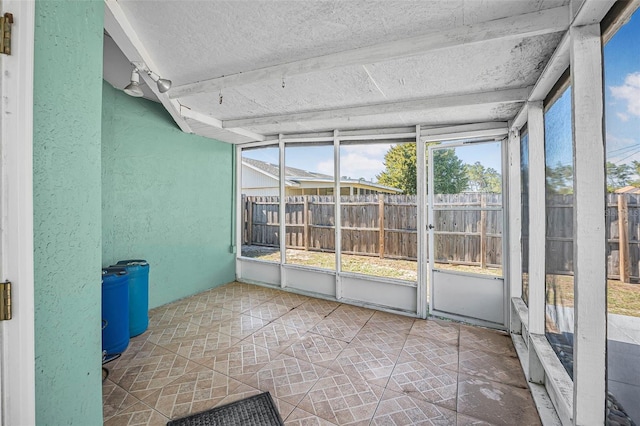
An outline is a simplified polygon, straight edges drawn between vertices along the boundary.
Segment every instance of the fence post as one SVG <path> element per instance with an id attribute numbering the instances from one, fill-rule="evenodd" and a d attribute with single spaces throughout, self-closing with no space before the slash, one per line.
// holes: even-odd
<path id="1" fill-rule="evenodd" d="M 309 195 L 303 195 L 304 206 L 303 207 L 303 232 L 304 246 L 305 250 L 309 250 L 309 222 L 308 199 Z"/>
<path id="2" fill-rule="evenodd" d="M 628 214 L 627 199 L 625 194 L 618 194 L 618 216 L 619 238 L 619 267 L 620 281 L 623 283 L 628 283 L 630 274 L 629 255 L 628 220 Z"/>
<path id="3" fill-rule="evenodd" d="M 486 237 L 486 221 L 487 217 L 485 207 L 486 209 L 486 193 L 481 193 L 481 197 L 480 226 L 480 265 L 482 269 L 486 269 L 486 244 L 487 246 Z"/>
<path id="4" fill-rule="evenodd" d="M 379 252 L 380 258 L 384 258 L 385 247 L 384 246 L 384 196 L 379 194 L 379 248 Z"/>
<path id="5" fill-rule="evenodd" d="M 253 207 L 253 202 L 251 197 L 247 197 L 245 206 L 247 209 L 247 244 L 252 245 L 253 243 Z"/>

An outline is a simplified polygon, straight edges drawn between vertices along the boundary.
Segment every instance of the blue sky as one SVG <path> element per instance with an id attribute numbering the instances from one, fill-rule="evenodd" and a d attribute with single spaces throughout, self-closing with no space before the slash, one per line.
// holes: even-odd
<path id="1" fill-rule="evenodd" d="M 605 101 L 607 144 L 607 160 L 620 164 L 629 163 L 633 160 L 640 161 L 640 10 L 637 10 L 626 25 L 622 27 L 604 47 L 605 65 Z"/>
<path id="2" fill-rule="evenodd" d="M 604 47 L 605 63 L 605 102 L 608 161 L 612 161 L 618 164 L 629 163 L 633 160 L 640 160 L 640 11 L 636 11 L 630 20 Z M 341 146 L 341 176 L 371 180 L 384 169 L 384 156 L 391 144 L 370 144 Z M 333 145 L 317 147 L 310 146 L 290 148 L 286 150 L 287 166 L 333 175 Z M 470 146 L 457 150 L 458 156 L 466 163 L 473 163 L 479 160 L 487 167 L 492 167 L 500 172 L 498 151 L 483 144 L 475 147 Z M 565 112 L 558 123 L 548 123 L 547 136 L 560 139 L 570 137 L 570 126 L 565 126 L 568 117 L 566 111 L 570 111 L 570 93 L 567 93 L 551 107 Z M 244 152 L 246 156 L 273 163 L 278 163 L 278 149 L 271 148 Z M 556 165 L 558 161 L 567 164 L 571 163 L 571 149 L 556 152 L 552 150 L 547 152 L 547 164 Z M 553 128 L 563 128 L 564 130 L 553 136 Z"/>

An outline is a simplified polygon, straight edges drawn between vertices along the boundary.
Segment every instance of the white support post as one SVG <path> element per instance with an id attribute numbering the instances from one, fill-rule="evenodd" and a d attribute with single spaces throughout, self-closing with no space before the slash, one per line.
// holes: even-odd
<path id="1" fill-rule="evenodd" d="M 279 136 L 279 192 L 280 196 L 279 203 L 279 224 L 280 264 L 280 284 L 281 288 L 286 288 L 286 270 L 284 266 L 286 262 L 286 223 L 285 216 L 286 212 L 285 197 L 286 179 L 285 160 L 285 146 L 282 133 Z"/>
<path id="2" fill-rule="evenodd" d="M 574 395 L 573 414 L 574 424 L 580 425 L 605 423 L 606 380 L 606 307 L 605 190 L 604 116 L 602 50 L 599 24 L 570 28 L 570 49 L 572 96 L 572 113 L 574 168 L 574 295 Z"/>
<path id="3" fill-rule="evenodd" d="M 529 334 L 545 335 L 545 239 L 546 231 L 545 188 L 545 158 L 543 105 L 541 101 L 528 102 L 529 160 L 529 288 L 528 322 Z M 529 381 L 536 383 L 544 383 L 544 371 L 532 344 L 529 344 L 529 370 L 527 374 Z"/>
<path id="4" fill-rule="evenodd" d="M 417 213 L 418 245 L 417 249 L 418 263 L 417 302 L 417 315 L 422 318 L 426 318 L 428 313 L 428 292 L 427 273 L 426 269 L 427 265 L 426 236 L 427 238 L 426 225 L 426 184 L 425 161 L 425 143 L 421 141 L 421 129 L 418 124 L 416 127 L 416 153 L 418 165 L 417 170 Z"/>
<path id="5" fill-rule="evenodd" d="M 236 235 L 235 242 L 236 250 L 235 252 L 237 260 L 242 254 L 242 250 L 244 230 L 244 207 L 242 203 L 242 147 L 236 146 L 234 148 L 236 153 L 235 158 L 235 169 L 236 175 L 235 180 L 236 188 L 234 189 L 236 194 Z M 236 270 L 236 279 L 239 278 Z M 247 244 L 251 244 L 250 240 Z"/>
<path id="6" fill-rule="evenodd" d="M 340 178 L 340 148 L 339 131 L 334 129 L 334 139 L 333 143 L 334 149 L 334 191 L 335 201 L 334 205 L 335 243 L 335 260 L 336 280 L 335 285 L 336 299 L 342 299 L 341 268 L 341 221 Z"/>
<path id="7" fill-rule="evenodd" d="M 530 199 L 529 206 L 529 326 L 529 332 L 535 334 L 545 334 L 545 247 L 546 221 L 545 198 L 545 166 L 544 123 L 542 102 L 529 102 L 528 107 L 529 154 L 529 195 Z"/>
<path id="8" fill-rule="evenodd" d="M 512 129 L 509 134 L 508 145 L 508 180 L 507 184 L 508 192 L 507 205 L 505 210 L 508 218 L 508 233 L 507 237 L 508 251 L 508 274 L 509 302 L 512 297 L 522 297 L 522 272 L 521 249 L 521 201 L 520 134 L 517 129 Z M 519 325 L 520 321 L 519 316 L 516 322 L 510 321 L 510 325 Z M 520 333 L 521 331 L 521 326 L 515 331 L 512 326 L 510 331 Z"/>

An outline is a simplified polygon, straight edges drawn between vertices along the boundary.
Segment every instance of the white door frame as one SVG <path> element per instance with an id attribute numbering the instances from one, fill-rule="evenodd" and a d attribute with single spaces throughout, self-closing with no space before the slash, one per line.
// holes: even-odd
<path id="1" fill-rule="evenodd" d="M 0 106 L 0 182 L 1 186 L 0 209 L 0 281 L 12 281 L 13 319 L 0 323 L 1 349 L 1 401 L 2 413 L 0 419 L 1 425 L 26 425 L 35 424 L 35 382 L 33 236 L 33 82 L 35 1 L 1 0 L 1 13 L 10 12 L 13 16 L 11 56 L 3 55 L 0 61 L 1 101 Z"/>
<path id="2" fill-rule="evenodd" d="M 450 138 L 450 142 L 445 142 L 439 145 L 428 147 L 428 190 L 427 227 L 429 261 L 427 266 L 429 281 L 429 310 L 432 314 L 483 326 L 494 328 L 506 328 L 508 308 L 507 268 L 508 261 L 507 256 L 502 257 L 503 277 L 495 277 L 472 273 L 440 271 L 434 268 L 435 256 L 435 237 L 433 224 L 435 223 L 433 190 L 434 174 L 433 152 L 438 149 L 457 148 L 473 143 L 492 143 L 499 142 L 500 146 L 502 170 L 502 191 L 505 195 L 507 177 L 505 173 L 505 154 L 506 142 L 503 138 L 502 132 L 506 133 L 506 127 L 498 133 L 487 138 L 481 135 L 478 140 L 470 142 L 468 136 L 462 140 L 458 138 Z M 502 311 L 502 321 L 498 322 L 490 321 L 449 311 L 438 310 L 434 303 L 435 291 L 435 278 L 436 272 L 448 275 L 457 282 L 476 280 L 500 281 L 502 295 L 501 299 Z M 506 254 L 508 233 L 506 224 L 507 210 L 506 200 L 503 199 L 502 208 L 503 215 L 502 250 Z M 471 138 L 475 139 L 474 134 L 470 134 Z"/>

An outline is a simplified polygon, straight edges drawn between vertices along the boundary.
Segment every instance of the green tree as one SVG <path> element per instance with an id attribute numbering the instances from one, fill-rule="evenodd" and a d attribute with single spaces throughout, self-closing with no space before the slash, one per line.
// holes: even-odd
<path id="1" fill-rule="evenodd" d="M 502 189 L 502 182 L 501 175 L 494 169 L 490 167 L 486 168 L 478 161 L 471 165 L 466 163 L 465 167 L 468 178 L 468 190 L 474 192 L 478 192 L 501 193 Z"/>
<path id="2" fill-rule="evenodd" d="M 378 183 L 388 186 L 400 189 L 406 194 L 416 194 L 417 172 L 417 156 L 415 143 L 393 145 L 386 153 L 384 159 L 385 170 L 376 176 Z"/>
<path id="3" fill-rule="evenodd" d="M 627 186 L 631 184 L 631 177 L 634 172 L 634 168 L 635 166 L 636 171 L 639 165 L 636 160 L 633 167 L 628 164 L 623 164 L 617 165 L 612 162 L 606 162 L 606 172 L 607 188 L 608 192 L 614 192 L 618 189 Z"/>
<path id="4" fill-rule="evenodd" d="M 555 167 L 546 166 L 546 179 L 547 191 L 548 193 L 564 195 L 573 194 L 573 168 L 572 164 L 562 165 L 559 161 Z"/>
<path id="5" fill-rule="evenodd" d="M 435 151 L 433 160 L 434 168 L 434 185 L 436 194 L 456 194 L 467 190 L 469 180 L 466 171 L 465 164 L 457 156 L 454 149 L 439 149 Z"/>
<path id="6" fill-rule="evenodd" d="M 380 184 L 401 189 L 406 194 L 415 194 L 417 189 L 417 156 L 415 143 L 393 145 L 386 154 L 384 160 L 385 170 L 376 176 Z M 468 180 L 464 165 L 455 153 L 455 149 L 438 149 L 434 155 L 434 173 L 436 193 L 445 194 L 462 192 L 467 188 Z"/>

